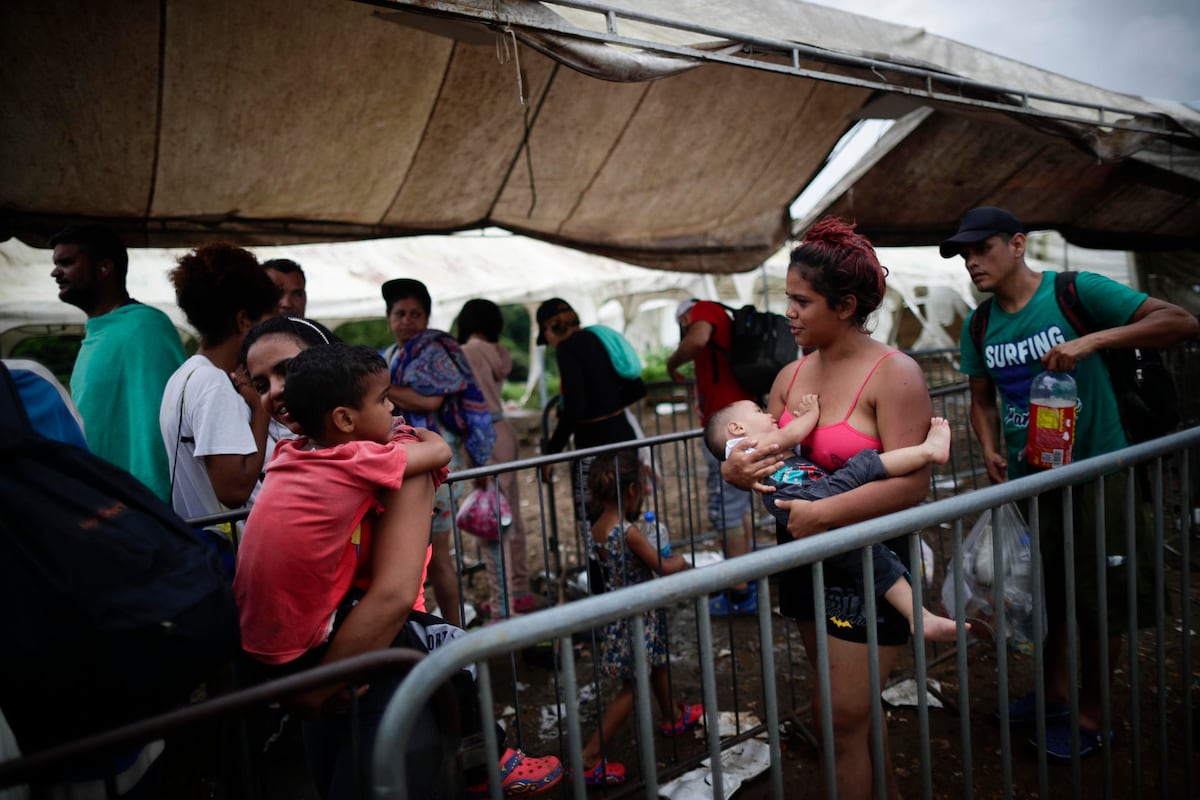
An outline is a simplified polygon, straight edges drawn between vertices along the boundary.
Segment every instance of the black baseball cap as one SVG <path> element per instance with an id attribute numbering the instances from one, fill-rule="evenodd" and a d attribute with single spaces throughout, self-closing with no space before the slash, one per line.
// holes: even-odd
<path id="1" fill-rule="evenodd" d="M 536 341 L 537 345 L 542 345 L 546 344 L 545 334 L 543 326 L 545 322 L 561 313 L 569 311 L 573 311 L 573 309 L 565 300 L 556 297 L 544 301 L 538 308 L 536 314 L 536 320 L 538 327 L 538 335 Z"/>
<path id="2" fill-rule="evenodd" d="M 381 288 L 381 293 L 386 305 L 386 309 L 389 314 L 395 301 L 402 298 L 414 298 L 423 308 L 428 316 L 431 312 L 431 298 L 427 288 L 421 281 L 409 278 L 399 278 L 386 281 Z"/>
<path id="3" fill-rule="evenodd" d="M 940 246 L 940 253 L 943 258 L 953 258 L 961 253 L 961 245 L 981 242 L 998 233 L 1013 234 L 1025 232 L 1022 223 L 1010 212 L 1001 208 L 990 206 L 973 208 L 965 214 L 955 235 L 943 241 Z"/>

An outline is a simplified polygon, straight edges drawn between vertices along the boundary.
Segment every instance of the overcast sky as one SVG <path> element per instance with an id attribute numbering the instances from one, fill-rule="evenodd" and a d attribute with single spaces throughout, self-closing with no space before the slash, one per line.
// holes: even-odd
<path id="1" fill-rule="evenodd" d="M 1108 89 L 1150 97 L 1200 103 L 1200 0 L 888 0 L 813 0 L 820 4 L 914 27 Z"/>

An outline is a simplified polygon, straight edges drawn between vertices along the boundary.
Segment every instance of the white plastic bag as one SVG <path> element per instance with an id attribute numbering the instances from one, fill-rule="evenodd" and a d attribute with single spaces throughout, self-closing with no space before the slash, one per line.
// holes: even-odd
<path id="1" fill-rule="evenodd" d="M 980 620 L 994 627 L 998 607 L 1003 609 L 1009 642 L 1014 648 L 1027 652 L 1032 650 L 1034 635 L 1033 613 L 1035 608 L 1031 566 L 1031 541 L 1028 528 L 1015 504 L 1008 503 L 982 513 L 962 543 L 963 577 L 956 591 L 952 564 L 948 566 L 942 592 L 942 602 L 949 616 L 954 616 L 961 601 L 967 617 Z M 995 588 L 997 574 L 1003 572 L 1004 592 L 1002 605 L 996 602 Z M 1039 602 L 1043 617 L 1042 631 L 1046 629 L 1044 602 Z M 996 562 L 994 536 L 999 545 L 999 562 Z M 1044 589 L 1039 585 L 1035 590 L 1044 598 Z"/>

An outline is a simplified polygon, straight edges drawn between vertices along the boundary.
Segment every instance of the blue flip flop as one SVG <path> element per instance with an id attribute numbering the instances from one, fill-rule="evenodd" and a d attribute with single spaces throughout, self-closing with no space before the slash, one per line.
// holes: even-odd
<path id="1" fill-rule="evenodd" d="M 1010 725 L 1032 725 L 1036 723 L 1036 696 L 1032 692 L 1017 700 L 1008 704 L 1008 716 Z M 1067 719 L 1070 710 L 1067 706 L 1052 702 L 1045 701 L 1045 714 L 1047 722 L 1051 722 Z M 998 722 L 1001 718 L 1000 709 L 994 710 L 994 717 Z"/>
<path id="2" fill-rule="evenodd" d="M 1047 726 L 1046 731 L 1046 752 L 1048 757 L 1059 761 L 1070 762 L 1072 758 L 1071 741 L 1071 728 L 1069 720 L 1059 720 Z M 1102 748 L 1104 737 L 1098 732 L 1081 725 L 1078 729 L 1079 737 L 1079 753 L 1081 758 L 1089 755 Z M 1030 744 L 1037 748 L 1038 743 L 1036 735 L 1029 737 Z"/>

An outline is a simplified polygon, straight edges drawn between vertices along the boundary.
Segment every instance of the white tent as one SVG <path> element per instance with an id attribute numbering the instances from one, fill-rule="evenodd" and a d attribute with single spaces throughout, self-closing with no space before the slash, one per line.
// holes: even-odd
<path id="1" fill-rule="evenodd" d="M 426 283 L 433 299 L 432 325 L 448 329 L 465 300 L 482 296 L 499 304 L 524 304 L 532 315 L 537 304 L 551 296 L 563 297 L 578 310 L 585 324 L 601 322 L 623 332 L 641 353 L 676 345 L 678 334 L 674 313 L 679 298 L 698 297 L 782 312 L 789 247 L 782 248 L 755 271 L 727 276 L 651 270 L 522 237 L 472 234 L 339 243 L 254 248 L 260 259 L 291 257 L 304 267 L 308 281 L 309 315 L 332 325 L 349 320 L 382 317 L 384 310 L 379 288 L 390 277 L 414 277 Z M 958 324 L 978 299 L 959 259 L 943 260 L 934 247 L 878 248 L 879 259 L 889 270 L 887 294 L 873 324 L 876 337 L 907 349 L 930 349 L 953 346 Z M 0 244 L 0 352 L 6 355 L 23 336 L 49 328 L 82 327 L 84 313 L 60 301 L 51 277 L 51 252 L 12 240 Z M 1126 284 L 1134 282 L 1128 254 L 1072 247 L 1056 234 L 1033 233 L 1028 261 L 1032 267 L 1097 271 Z M 164 310 L 182 331 L 190 331 L 166 275 L 184 249 L 130 249 L 129 288 L 133 297 Z M 900 328 L 907 319 L 915 322 L 902 337 Z"/>
<path id="2" fill-rule="evenodd" d="M 221 237 L 255 245 L 404 236 L 492 226 L 651 267 L 720 273 L 752 270 L 783 244 L 790 232 L 789 206 L 858 118 L 901 118 L 868 179 L 840 196 L 838 208 L 878 245 L 918 245 L 939 242 L 967 208 L 987 202 L 1009 207 L 1031 227 L 1063 229 L 1073 241 L 1111 247 L 1185 247 L 1200 244 L 1200 114 L 1178 105 L 1113 93 L 927 33 L 795 0 L 611 0 L 607 3 L 455 0 L 258 0 L 254 2 L 11 0 L 0 5 L 0 89 L 7 111 L 0 119 L 0 236 L 36 242 L 71 220 L 105 221 L 138 246 L 178 246 Z"/>
<path id="3" fill-rule="evenodd" d="M 379 287 L 390 278 L 409 277 L 424 281 L 434 301 L 431 322 L 435 327 L 449 328 L 465 300 L 479 296 L 501 304 L 522 304 L 531 307 L 552 296 L 562 297 L 576 307 L 585 323 L 601 321 L 601 307 L 611 300 L 674 292 L 682 297 L 698 292 L 704 276 L 651 270 L 531 239 L 504 234 L 491 236 L 469 235 L 416 237 L 331 244 L 314 244 L 254 248 L 260 260 L 281 257 L 295 259 L 306 271 L 309 299 L 308 316 L 330 323 L 367 318 L 382 318 L 385 310 Z M 56 286 L 51 277 L 51 251 L 30 247 L 15 239 L 0 244 L 0 341 L 6 354 L 21 337 L 18 328 L 83 325 L 84 313 L 58 300 Z M 182 330 L 190 330 L 178 306 L 167 274 L 185 249 L 131 248 L 127 286 L 134 298 L 164 310 Z M 609 309 L 602 320 L 620 330 L 626 326 L 625 314 Z"/>

